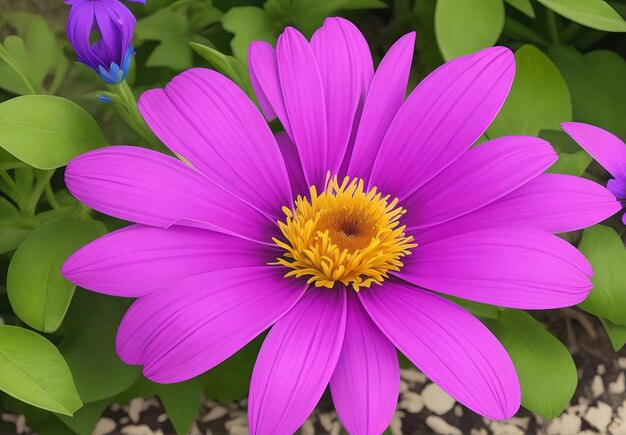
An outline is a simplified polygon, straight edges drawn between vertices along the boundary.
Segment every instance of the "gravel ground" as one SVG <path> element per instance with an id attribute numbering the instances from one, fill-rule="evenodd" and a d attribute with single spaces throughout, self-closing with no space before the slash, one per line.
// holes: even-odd
<path id="1" fill-rule="evenodd" d="M 582 325 L 568 317 L 561 321 L 565 326 L 560 337 L 567 344 L 574 356 L 581 381 L 568 409 L 558 418 L 548 421 L 523 409 L 513 419 L 497 422 L 482 418 L 457 403 L 416 369 L 405 369 L 401 371 L 401 389 L 398 407 L 389 429 L 393 435 L 431 434 L 454 435 L 510 435 L 539 434 L 552 435 L 597 434 L 626 435 L 626 348 L 617 353 L 612 352 L 606 336 L 593 318 L 578 314 L 578 319 L 586 323 L 587 331 Z M 138 398 L 123 406 L 115 404 L 105 411 L 95 430 L 93 435 L 167 435 L 176 433 L 157 398 L 145 399 Z M 225 406 L 206 399 L 190 434 L 195 435 L 248 434 L 246 408 L 247 400 L 243 399 Z M 323 397 L 315 411 L 298 432 L 302 435 L 325 434 L 346 434 L 334 411 L 328 392 Z M 9 434 L 31 435 L 25 417 L 5 414 L 1 418 L 16 429 Z"/>

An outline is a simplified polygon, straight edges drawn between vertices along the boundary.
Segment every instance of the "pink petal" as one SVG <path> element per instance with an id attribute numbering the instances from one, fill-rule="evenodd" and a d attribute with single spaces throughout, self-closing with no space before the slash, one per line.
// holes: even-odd
<path id="1" fill-rule="evenodd" d="M 363 35 L 353 24 L 343 18 L 327 18 L 322 28 L 318 29 L 312 36 L 310 44 L 316 59 L 321 76 L 325 99 L 328 131 L 328 148 L 327 167 L 334 175 L 339 171 L 349 140 L 358 105 L 364 93 L 364 85 L 373 72 L 373 66 L 371 56 Z"/>
<path id="2" fill-rule="evenodd" d="M 472 410 L 490 419 L 504 419 L 513 416 L 520 406 L 521 394 L 518 378 L 511 360 L 502 346 L 488 329 L 464 309 L 443 298 L 422 290 L 386 281 L 381 288 L 377 286 L 359 291 L 359 295 L 365 308 L 375 322 L 394 345 L 400 349 L 424 374 L 454 398 Z"/>
<path id="3" fill-rule="evenodd" d="M 553 233 L 558 233 L 578 230 L 599 223 L 620 210 L 621 206 L 609 191 L 596 183 L 579 177 L 557 174 L 542 174 L 511 193 L 496 201 L 471 213 L 436 226 L 416 230 L 408 228 L 418 242 L 423 244 L 460 233 L 506 225 L 529 225 Z"/>
<path id="4" fill-rule="evenodd" d="M 368 179 L 383 138 L 402 103 L 405 95 L 415 43 L 415 32 L 411 32 L 398 40 L 389 50 L 378 67 L 366 98 L 351 157 L 348 172 L 350 176 Z"/>
<path id="5" fill-rule="evenodd" d="M 561 123 L 561 127 L 584 149 L 610 173 L 616 178 L 626 178 L 626 145 L 621 139 L 609 132 L 598 127 L 588 124 L 572 122 Z"/>
<path id="6" fill-rule="evenodd" d="M 145 92 L 139 100 L 139 107 L 147 123 L 159 138 L 175 153 L 184 157 L 218 185 L 275 218 L 280 217 L 281 206 L 291 203 L 292 197 L 288 178 L 280 152 L 269 127 L 254 105 L 240 88 L 224 76 L 212 70 L 195 68 L 178 75 L 163 89 L 156 89 Z"/>
<path id="7" fill-rule="evenodd" d="M 548 142 L 538 138 L 519 136 L 512 136 L 495 139 L 484 143 L 470 150 L 421 188 L 407 198 L 403 205 L 407 210 L 405 221 L 408 227 L 417 228 L 428 227 L 445 222 L 478 209 L 504 196 L 537 176 L 559 158 Z"/>
<path id="8" fill-rule="evenodd" d="M 164 228 L 185 218 L 205 223 L 207 228 L 263 242 L 270 242 L 271 235 L 275 232 L 275 223 L 269 218 L 225 191 L 200 173 L 178 160 L 160 153 L 137 147 L 116 146 L 98 149 L 84 154 L 69 162 L 65 172 L 66 186 L 76 198 L 97 211 L 128 221 Z"/>
<path id="9" fill-rule="evenodd" d="M 331 391 L 336 410 L 347 431 L 352 434 L 380 434 L 388 427 L 396 408 L 399 392 L 399 366 L 396 349 L 373 322 L 363 308 L 356 294 L 350 290 L 348 296 L 346 330 L 340 357 L 330 382 Z"/>
<path id="10" fill-rule="evenodd" d="M 317 62 L 309 44 L 302 34 L 293 28 L 287 27 L 278 39 L 276 51 L 280 81 L 283 96 L 291 130 L 291 136 L 298 149 L 305 176 L 309 185 L 322 185 L 326 174 L 328 157 L 328 139 L 327 118 L 322 80 Z"/>
<path id="11" fill-rule="evenodd" d="M 215 271 L 191 277 L 177 282 L 165 289 L 140 298 L 133 303 L 120 324 L 116 346 L 117 352 L 125 363 L 143 365 L 143 375 L 158 383 L 175 383 L 194 377 L 210 369 L 229 357 L 291 309 L 304 293 L 306 286 L 292 279 L 284 279 L 284 270 L 271 266 L 247 267 Z"/>
<path id="12" fill-rule="evenodd" d="M 271 98 L 276 96 L 276 91 L 280 92 L 279 88 L 277 68 L 275 54 L 273 47 L 265 41 L 252 41 L 248 50 L 248 69 L 252 87 L 263 114 L 269 122 L 277 118 L 276 112 L 273 108 Z M 270 86 L 274 86 L 274 93 L 270 97 L 265 93 L 263 85 L 267 79 L 265 75 L 269 76 L 271 81 Z M 283 109 L 284 111 L 284 103 L 282 100 L 282 95 L 278 95 Z M 261 77 L 260 81 L 257 75 Z"/>
<path id="13" fill-rule="evenodd" d="M 291 187 L 294 197 L 298 195 L 309 195 L 309 187 L 305 179 L 297 148 L 295 144 L 291 140 L 287 133 L 281 132 L 276 135 L 276 140 L 283 156 L 287 170 L 290 179 Z"/>
<path id="14" fill-rule="evenodd" d="M 341 351 L 346 323 L 346 290 L 310 289 L 291 311 L 278 321 L 270 331 L 264 342 L 256 361 L 251 381 L 248 410 L 250 434 L 286 434 L 295 432 L 311 413 L 322 395 L 332 375 Z"/>
<path id="15" fill-rule="evenodd" d="M 561 238 L 531 227 L 499 227 L 459 234 L 429 243 L 419 245 L 406 260 L 403 268 L 396 275 L 414 284 L 434 291 L 489 304 L 521 309 L 545 309 L 565 307 L 577 304 L 586 298 L 592 286 L 589 278 L 592 274 L 591 266 L 579 251 Z"/>
<path id="16" fill-rule="evenodd" d="M 483 134 L 502 106 L 511 87 L 515 69 L 513 54 L 505 47 L 492 47 L 475 54 L 459 58 L 445 64 L 429 75 L 409 96 L 396 115 L 383 141 L 372 171 L 370 186 L 377 186 L 379 190 L 403 199 L 428 181 L 456 160 Z"/>
<path id="17" fill-rule="evenodd" d="M 211 271 L 239 267 L 263 266 L 277 256 L 270 247 L 216 232 L 183 227 L 172 227 L 165 229 L 140 225 L 132 225 L 104 236 L 81 248 L 66 260 L 62 268 L 63 276 L 78 286 L 109 295 L 128 297 L 140 297 L 187 277 Z"/>
<path id="18" fill-rule="evenodd" d="M 260 41 L 254 41 L 249 45 L 248 56 L 248 62 L 251 81 L 255 94 L 268 121 L 270 121 L 278 117 L 287 133 L 292 136 L 281 88 L 275 51 L 273 47 L 266 42 Z"/>

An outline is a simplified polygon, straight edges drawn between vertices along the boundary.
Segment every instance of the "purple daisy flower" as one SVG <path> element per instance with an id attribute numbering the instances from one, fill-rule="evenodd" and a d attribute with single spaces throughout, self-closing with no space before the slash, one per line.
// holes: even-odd
<path id="1" fill-rule="evenodd" d="M 274 136 L 257 108 L 234 83 L 212 70 L 192 69 L 177 76 L 165 88 L 144 92 L 138 106 L 150 127 L 181 160 L 141 148 L 117 146 L 96 150 L 74 159 L 67 167 L 66 182 L 73 195 L 97 211 L 137 223 L 87 245 L 67 260 L 61 272 L 75 284 L 106 294 L 137 298 L 121 322 L 116 350 L 125 363 L 143 365 L 143 374 L 154 382 L 171 383 L 191 378 L 216 366 L 270 326 L 254 367 L 249 396 L 249 426 L 252 434 L 292 434 L 306 419 L 329 384 L 339 418 L 351 434 L 381 433 L 391 420 L 399 394 L 398 348 L 432 380 L 465 406 L 493 420 L 513 416 L 520 404 L 520 386 L 511 359 L 492 333 L 470 313 L 437 293 L 513 308 L 540 309 L 570 306 L 584 300 L 591 288 L 591 266 L 575 248 L 553 234 L 582 228 L 599 222 L 620 208 L 614 197 L 600 185 L 577 177 L 541 173 L 558 158 L 548 142 L 532 137 L 503 137 L 471 148 L 496 115 L 511 88 L 515 60 L 508 48 L 496 47 L 451 61 L 436 70 L 404 100 L 414 46 L 414 33 L 404 36 L 390 49 L 374 73 L 371 55 L 362 34 L 349 21 L 330 17 L 308 42 L 296 29 L 286 28 L 275 48 L 261 42 L 251 44 L 248 64 L 256 93 L 267 119 L 278 117 L 287 132 Z"/>
<path id="2" fill-rule="evenodd" d="M 608 181 L 607 186 L 608 190 L 616 196 L 622 203 L 626 203 L 626 143 L 612 133 L 595 126 L 583 123 L 571 122 L 560 124 L 564 130 L 586 151 L 603 167 L 614 177 Z M 626 214 L 622 216 L 622 220 L 626 225 Z"/>
<path id="3" fill-rule="evenodd" d="M 118 0 L 65 0 L 66 4 L 71 5 L 66 30 L 68 39 L 78 56 L 78 61 L 84 64 L 96 72 L 103 81 L 108 84 L 117 84 L 125 80 L 131 63 L 131 58 L 134 54 L 132 40 L 136 19 L 128 8 Z M 92 43 L 91 36 L 93 31 L 98 32 L 100 39 Z M 136 2 L 145 4 L 145 0 L 127 0 Z"/>

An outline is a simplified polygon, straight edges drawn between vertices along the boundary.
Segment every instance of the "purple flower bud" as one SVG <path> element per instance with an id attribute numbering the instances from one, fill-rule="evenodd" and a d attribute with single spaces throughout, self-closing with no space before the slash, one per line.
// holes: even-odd
<path id="1" fill-rule="evenodd" d="M 118 84 L 125 79 L 130 67 L 131 57 L 135 54 L 132 44 L 132 40 L 136 19 L 127 7 L 118 0 L 66 0 L 66 4 L 71 5 L 67 25 L 67 37 L 78 56 L 77 60 L 95 71 L 103 81 L 109 84 Z M 136 2 L 145 4 L 145 0 L 128 0 Z M 94 31 L 97 36 L 93 38 Z"/>

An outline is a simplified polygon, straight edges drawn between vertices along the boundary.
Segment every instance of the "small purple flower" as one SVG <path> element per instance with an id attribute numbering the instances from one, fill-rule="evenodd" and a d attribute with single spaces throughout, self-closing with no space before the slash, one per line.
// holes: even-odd
<path id="1" fill-rule="evenodd" d="M 135 54 L 132 44 L 132 40 L 136 19 L 128 8 L 118 0 L 66 0 L 66 4 L 71 5 L 67 25 L 67 37 L 78 56 L 78 61 L 86 65 L 97 73 L 104 82 L 110 84 L 117 84 L 124 81 L 130 67 L 131 57 Z M 91 37 L 93 31 L 98 32 L 99 38 L 94 43 Z M 145 4 L 145 0 L 128 0 L 136 2 Z"/>
<path id="2" fill-rule="evenodd" d="M 626 201 L 626 143 L 612 133 L 595 126 L 583 123 L 573 122 L 561 123 L 562 128 L 573 139 L 614 177 L 607 182 L 607 188 L 623 205 Z M 622 218 L 623 221 L 626 225 L 626 213 Z"/>

